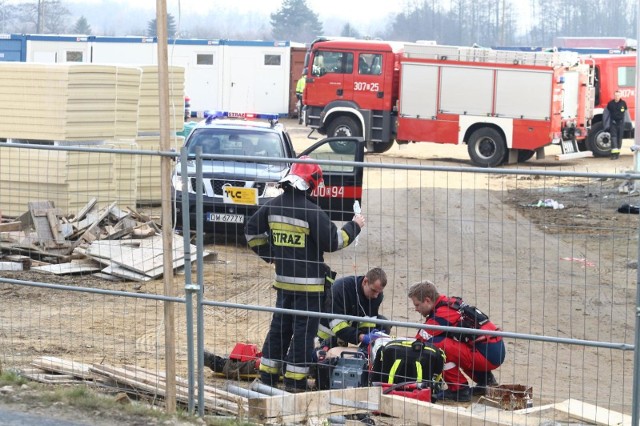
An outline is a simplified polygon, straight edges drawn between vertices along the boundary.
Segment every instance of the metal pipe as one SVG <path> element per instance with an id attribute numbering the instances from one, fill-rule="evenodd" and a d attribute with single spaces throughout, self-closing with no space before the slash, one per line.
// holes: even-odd
<path id="1" fill-rule="evenodd" d="M 640 352 L 639 348 L 640 342 L 640 291 L 636 291 L 636 308 L 635 331 L 634 345 L 635 349 L 634 353 L 632 399 L 632 412 L 631 425 L 638 426 L 640 422 Z M 634 146 L 637 148 L 640 144 L 640 135 L 638 126 L 640 119 L 636 108 L 635 119 L 635 123 Z M 640 85 L 640 55 L 636 56 L 636 71 L 635 92 L 637 95 Z M 640 35 L 640 2 L 636 2 L 636 40 Z M 634 152 L 634 171 L 638 173 L 638 152 Z M 640 280 L 640 265 L 636 271 L 636 288 Z M 638 244 L 638 262 L 640 262 L 640 238 Z M 636 183 L 635 181 L 632 188 L 636 189 Z M 640 226 L 637 233 L 640 235 Z"/>
<path id="2" fill-rule="evenodd" d="M 250 385 L 250 389 L 258 392 L 262 394 L 272 396 L 276 396 L 289 395 L 290 393 L 264 384 L 258 380 L 254 380 Z"/>
<path id="3" fill-rule="evenodd" d="M 228 392 L 247 398 L 264 398 L 268 395 L 262 393 L 247 389 L 228 383 L 225 387 Z"/>

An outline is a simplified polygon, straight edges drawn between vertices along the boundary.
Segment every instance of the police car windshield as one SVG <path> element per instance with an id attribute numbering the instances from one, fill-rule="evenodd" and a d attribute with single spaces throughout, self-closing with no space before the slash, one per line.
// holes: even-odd
<path id="1" fill-rule="evenodd" d="M 278 133 L 254 131 L 246 129 L 239 129 L 211 128 L 197 130 L 190 139 L 188 150 L 189 154 L 195 154 L 197 147 L 202 147 L 202 154 L 209 154 L 241 156 L 258 156 L 272 158 L 284 158 L 284 152 L 281 139 Z"/>

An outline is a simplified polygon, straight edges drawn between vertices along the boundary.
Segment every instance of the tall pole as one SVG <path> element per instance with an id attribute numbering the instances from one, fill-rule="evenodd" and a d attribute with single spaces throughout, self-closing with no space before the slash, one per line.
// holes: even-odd
<path id="1" fill-rule="evenodd" d="M 632 426 L 638 426 L 640 423 L 640 330 L 640 291 L 636 291 L 636 311 L 634 353 L 634 368 L 632 398 Z M 635 116 L 634 153 L 634 170 L 637 174 L 640 170 L 639 162 L 640 154 L 637 149 L 640 148 L 639 120 L 637 108 L 636 109 Z M 635 1 L 636 13 L 636 41 L 640 40 L 640 1 Z M 639 94 L 640 78 L 638 70 L 640 70 L 640 61 L 636 45 L 636 70 L 635 93 Z M 637 284 L 640 283 L 640 268 L 638 268 L 636 275 Z M 638 259 L 640 262 L 640 239 L 638 245 Z M 634 180 L 634 186 L 638 182 Z M 640 234 L 640 226 L 638 231 Z"/>
<path id="2" fill-rule="evenodd" d="M 171 150 L 169 130 L 170 124 L 168 69 L 167 9 L 165 0 L 156 0 L 157 45 L 158 53 L 159 105 L 160 149 L 165 152 Z M 173 243 L 171 197 L 171 190 L 170 186 L 171 178 L 172 158 L 161 156 L 161 163 L 162 236 L 163 240 L 163 267 L 164 295 L 169 296 L 175 296 L 177 292 L 174 287 L 173 276 Z M 176 412 L 176 362 L 175 339 L 175 308 L 173 302 L 164 301 L 165 342 L 166 380 L 166 390 L 165 401 L 167 413 L 172 414 Z"/>
<path id="3" fill-rule="evenodd" d="M 44 12 L 45 0 L 38 0 L 37 21 L 37 31 L 35 31 L 39 34 L 43 34 L 44 32 Z"/>

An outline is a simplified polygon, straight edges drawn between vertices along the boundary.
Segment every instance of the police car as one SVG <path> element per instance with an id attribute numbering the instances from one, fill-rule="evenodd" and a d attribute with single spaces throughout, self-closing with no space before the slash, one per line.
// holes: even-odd
<path id="1" fill-rule="evenodd" d="M 214 112 L 205 114 L 205 119 L 194 128 L 186 139 L 184 147 L 187 155 L 186 178 L 183 174 L 184 166 L 177 160 L 172 179 L 172 199 L 177 223 L 180 228 L 183 222 L 183 199 L 185 186 L 188 194 L 188 206 L 190 229 L 196 229 L 197 158 L 202 160 L 202 177 L 203 223 L 205 232 L 213 232 L 234 230 L 241 234 L 245 222 L 259 207 L 282 192 L 279 181 L 287 174 L 291 163 L 285 160 L 307 155 L 315 159 L 363 162 L 365 141 L 359 137 L 337 137 L 323 139 L 297 155 L 291 139 L 277 115 L 246 113 Z M 313 191 L 310 196 L 335 220 L 352 220 L 354 200 L 361 200 L 363 168 L 352 165 L 321 164 L 325 185 Z M 330 146 L 334 144 L 353 145 L 349 153 L 335 153 Z"/>

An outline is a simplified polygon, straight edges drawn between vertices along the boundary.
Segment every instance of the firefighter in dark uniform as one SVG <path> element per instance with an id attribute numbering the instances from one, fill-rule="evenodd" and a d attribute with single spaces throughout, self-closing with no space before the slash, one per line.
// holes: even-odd
<path id="1" fill-rule="evenodd" d="M 365 223 L 364 216 L 357 214 L 339 230 L 327 214 L 307 197 L 308 193 L 323 184 L 322 169 L 315 163 L 295 163 L 286 177 L 282 179 L 284 192 L 260 208 L 247 222 L 245 232 L 249 247 L 268 263 L 274 263 L 276 276 L 274 286 L 277 292 L 276 307 L 304 311 L 320 312 L 324 298 L 325 286 L 335 275 L 324 261 L 324 252 L 332 252 L 345 248 L 354 241 Z M 262 382 L 273 387 L 277 384 L 284 362 L 284 388 L 291 392 L 306 391 L 309 365 L 312 361 L 314 338 L 318 330 L 319 318 L 292 314 L 274 313 L 268 334 L 263 346 L 259 369 Z"/>
<path id="2" fill-rule="evenodd" d="M 333 319 L 321 318 L 318 333 L 321 347 L 329 349 L 350 344 L 354 345 L 369 344 L 371 339 L 370 333 L 376 330 L 383 330 L 388 334 L 390 330 L 389 326 L 379 326 L 375 320 L 387 318 L 379 315 L 379 309 L 384 297 L 383 291 L 387 283 L 386 273 L 380 268 L 376 267 L 370 270 L 363 276 L 346 276 L 335 281 L 325 302 L 325 311 L 332 314 L 362 317 L 361 321 L 356 322 L 343 319 Z"/>
<path id="3" fill-rule="evenodd" d="M 628 115 L 626 102 L 621 97 L 621 92 L 617 89 L 614 93 L 614 98 L 608 103 L 603 115 L 604 125 L 604 129 L 610 133 L 611 147 L 611 159 L 618 159 L 620 154 L 624 132 L 625 119 L 626 113 Z"/>

